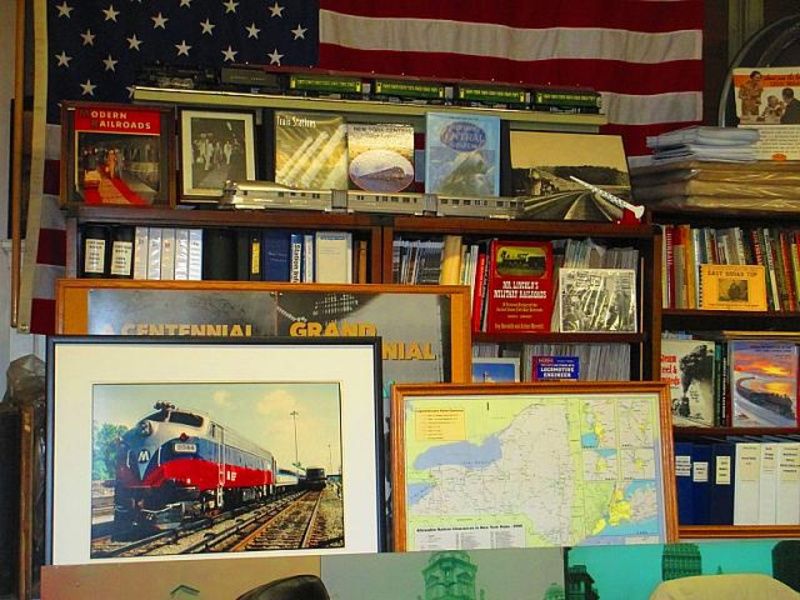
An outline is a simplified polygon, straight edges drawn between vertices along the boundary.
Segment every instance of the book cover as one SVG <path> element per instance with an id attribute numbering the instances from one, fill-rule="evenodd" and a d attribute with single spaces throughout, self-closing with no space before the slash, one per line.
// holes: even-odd
<path id="1" fill-rule="evenodd" d="M 761 311 L 767 311 L 766 282 L 765 278 L 764 267 L 760 265 L 720 265 L 702 264 L 700 268 L 700 289 L 701 309 L 710 310 Z"/>
<path id="2" fill-rule="evenodd" d="M 714 425 L 715 415 L 715 343 L 710 341 L 663 338 L 661 345 L 661 380 L 670 383 L 671 406 L 674 425 L 710 427 Z"/>
<path id="3" fill-rule="evenodd" d="M 578 356 L 531 356 L 531 377 L 532 381 L 577 381 L 580 377 L 580 360 Z"/>
<path id="4" fill-rule="evenodd" d="M 472 379 L 473 383 L 485 383 L 516 382 L 520 382 L 520 363 L 519 358 L 513 357 L 494 358 L 488 357 L 474 357 L 472 360 Z"/>
<path id="5" fill-rule="evenodd" d="M 776 494 L 776 524 L 800 525 L 800 442 L 786 442 L 778 444 Z"/>
<path id="6" fill-rule="evenodd" d="M 487 333 L 513 333 L 549 331 L 554 302 L 553 277 L 553 254 L 551 242 L 491 240 L 489 248 L 487 323 Z"/>
<path id="7" fill-rule="evenodd" d="M 637 332 L 635 269 L 578 269 L 562 267 L 559 271 L 559 323 L 561 332 Z"/>
<path id="8" fill-rule="evenodd" d="M 347 124 L 348 168 L 350 188 L 375 192 L 394 193 L 406 190 L 414 180 L 414 130 L 412 125 L 389 123 L 371 123 L 367 124 Z"/>
<path id="9" fill-rule="evenodd" d="M 334 115 L 298 112 L 276 111 L 275 116 L 275 182 L 289 187 L 301 189 L 344 190 L 348 188 L 346 126 L 343 117 Z"/>
<path id="10" fill-rule="evenodd" d="M 735 445 L 727 442 L 712 443 L 711 472 L 711 486 L 709 492 L 709 503 L 710 507 L 709 518 L 709 523 L 719 525 L 731 525 L 733 521 L 734 491 L 734 463 Z"/>
<path id="11" fill-rule="evenodd" d="M 761 452 L 759 443 L 737 443 L 735 451 L 735 467 L 734 508 L 733 525 L 757 525 L 759 516 L 760 460 Z"/>
<path id="12" fill-rule="evenodd" d="M 444 195 L 463 196 L 498 196 L 500 189 L 500 121 L 499 117 L 440 113 L 428 113 L 426 119 L 425 174 L 425 192 Z"/>
<path id="13" fill-rule="evenodd" d="M 264 281 L 273 281 L 288 282 L 290 279 L 290 235 L 287 230 L 279 229 L 265 229 L 262 233 L 262 266 L 261 270 Z"/>
<path id="14" fill-rule="evenodd" d="M 352 267 L 353 263 L 352 256 L 352 236 L 351 232 L 327 231 L 317 231 L 315 235 L 315 270 L 317 283 L 352 283 Z"/>
<path id="15" fill-rule="evenodd" d="M 797 427 L 798 348 L 795 344 L 776 340 L 746 341 L 739 340 L 730 343 L 729 347 L 731 368 L 732 421 L 733 427 Z"/>

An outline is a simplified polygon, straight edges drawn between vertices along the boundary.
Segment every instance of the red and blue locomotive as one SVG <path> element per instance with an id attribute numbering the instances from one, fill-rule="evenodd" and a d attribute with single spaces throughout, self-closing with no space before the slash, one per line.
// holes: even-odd
<path id="1" fill-rule="evenodd" d="M 179 409 L 170 403 L 160 402 L 155 405 L 155 412 L 143 418 L 122 436 L 117 460 L 115 494 L 115 528 L 119 531 L 137 527 L 169 528 L 177 525 L 187 518 L 274 495 L 277 487 L 285 482 L 278 482 L 278 467 L 272 454 L 200 412 Z"/>

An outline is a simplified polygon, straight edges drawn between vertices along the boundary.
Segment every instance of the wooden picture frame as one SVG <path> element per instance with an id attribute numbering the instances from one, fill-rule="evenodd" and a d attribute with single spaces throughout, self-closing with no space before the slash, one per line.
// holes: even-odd
<path id="1" fill-rule="evenodd" d="M 470 306 L 469 288 L 464 286 L 413 286 L 394 284 L 300 284 L 266 282 L 116 280 L 62 279 L 56 285 L 56 333 L 72 335 L 105 334 L 255 336 L 286 335 L 294 337 L 345 335 L 356 333 L 374 332 L 386 342 L 398 342 L 389 349 L 383 367 L 387 395 L 390 382 L 447 381 L 467 384 L 471 379 Z M 284 312 L 276 313 L 272 297 L 293 298 L 331 295 L 352 299 L 363 295 L 367 297 L 398 297 L 398 307 L 371 315 L 367 322 L 348 313 L 332 321 L 343 326 L 338 332 L 318 325 L 325 318 L 312 314 L 294 314 L 300 324 L 292 328 Z M 425 367 L 424 376 L 412 378 L 414 366 Z M 438 320 L 431 312 L 437 306 L 446 306 Z M 294 306 L 281 306 L 289 313 L 299 313 Z M 197 298 L 194 307 L 180 306 Z M 192 324 L 203 325 L 202 329 L 191 329 Z M 428 355 L 429 350 L 436 355 L 432 361 Z M 303 322 L 313 324 L 310 328 L 302 326 Z"/>
<path id="2" fill-rule="evenodd" d="M 62 158 L 60 162 L 61 192 L 61 206 L 78 205 L 123 205 L 135 207 L 173 207 L 175 202 L 174 108 L 162 106 L 97 103 L 72 101 L 62 105 Z"/>
<path id="3" fill-rule="evenodd" d="M 640 382 L 556 382 L 527 384 L 463 385 L 453 384 L 413 385 L 398 384 L 393 387 L 391 452 L 393 541 L 395 551 L 535 546 L 572 546 L 584 543 L 663 543 L 677 540 L 676 502 L 668 384 Z"/>
<path id="4" fill-rule="evenodd" d="M 179 108 L 179 139 L 181 162 L 181 175 L 180 202 L 216 202 L 223 196 L 223 189 L 226 181 L 244 181 L 257 179 L 256 154 L 256 111 L 235 111 Z"/>
<path id="5" fill-rule="evenodd" d="M 94 564 L 122 561 L 380 552 L 384 545 L 384 492 L 380 346 L 378 338 L 241 340 L 237 341 L 128 337 L 54 337 L 48 339 L 48 404 L 46 562 L 53 565 Z"/>

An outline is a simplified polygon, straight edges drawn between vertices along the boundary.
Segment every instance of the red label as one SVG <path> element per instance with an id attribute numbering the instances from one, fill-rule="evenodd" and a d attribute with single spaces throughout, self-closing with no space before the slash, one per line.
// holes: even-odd
<path id="1" fill-rule="evenodd" d="M 82 107 L 75 110 L 75 131 L 83 131 L 136 134 L 141 135 L 160 135 L 162 114 L 160 111 L 149 110 L 121 105 L 117 107 Z"/>
<path id="2" fill-rule="evenodd" d="M 493 240 L 490 249 L 490 259 L 488 298 L 487 333 L 520 333 L 549 331 L 554 301 L 552 245 L 547 242 L 505 241 Z"/>

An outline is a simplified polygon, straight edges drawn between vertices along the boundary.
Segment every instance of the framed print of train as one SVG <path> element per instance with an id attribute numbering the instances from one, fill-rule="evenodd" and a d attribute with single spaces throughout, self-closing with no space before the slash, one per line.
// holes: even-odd
<path id="1" fill-rule="evenodd" d="M 110 337 L 99 340 L 54 338 L 48 349 L 53 362 L 49 399 L 50 425 L 48 550 L 51 564 L 64 564 L 245 555 L 284 555 L 377 551 L 382 547 L 382 474 L 379 463 L 380 385 L 380 354 L 376 339 L 309 343 L 279 340 L 245 343 L 187 342 Z M 103 369 L 90 368 L 102 355 Z"/>

